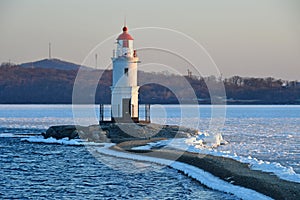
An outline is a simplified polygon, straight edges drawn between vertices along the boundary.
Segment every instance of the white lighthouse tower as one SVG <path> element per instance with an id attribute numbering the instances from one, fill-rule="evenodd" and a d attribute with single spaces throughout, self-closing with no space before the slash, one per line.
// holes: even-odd
<path id="1" fill-rule="evenodd" d="M 112 59 L 113 65 L 113 80 L 111 88 L 112 95 L 111 98 L 111 106 L 112 120 L 115 122 L 137 122 L 139 118 L 138 113 L 139 109 L 138 98 L 138 94 L 139 86 L 137 86 L 137 64 L 139 60 L 133 47 L 133 40 L 132 36 L 128 33 L 128 29 L 125 25 L 123 28 L 123 33 L 118 36 L 117 40 L 117 44 L 116 51 L 114 51 Z"/>

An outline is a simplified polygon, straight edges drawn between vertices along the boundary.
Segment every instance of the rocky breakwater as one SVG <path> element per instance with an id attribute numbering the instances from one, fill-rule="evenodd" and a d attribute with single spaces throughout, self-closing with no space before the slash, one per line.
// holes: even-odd
<path id="1" fill-rule="evenodd" d="M 138 140 L 158 139 L 179 138 L 186 138 L 197 135 L 198 131 L 194 129 L 173 125 L 162 125 L 150 123 L 151 124 L 133 123 L 106 123 L 108 124 L 100 125 L 82 126 L 70 125 L 52 126 L 44 133 L 42 133 L 45 139 L 52 137 L 52 138 L 59 139 L 65 138 L 74 139 L 82 139 L 93 142 L 109 142 L 118 143 L 127 141 Z"/>
<path id="2" fill-rule="evenodd" d="M 92 142 L 110 142 L 110 140 L 107 136 L 107 132 L 102 130 L 99 125 L 92 125 L 87 127 L 83 126 L 69 125 L 62 125 L 58 126 L 52 126 L 48 128 L 46 132 L 42 134 L 45 139 L 50 138 L 54 138 L 58 140 L 63 138 L 76 139 L 81 139 L 86 140 Z"/>

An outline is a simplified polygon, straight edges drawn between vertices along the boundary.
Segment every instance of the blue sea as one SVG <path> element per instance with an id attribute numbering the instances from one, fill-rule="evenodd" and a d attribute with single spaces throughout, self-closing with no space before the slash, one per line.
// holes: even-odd
<path id="1" fill-rule="evenodd" d="M 86 110 L 85 105 L 78 108 L 82 110 L 83 116 L 78 116 L 72 105 L 0 105 L 0 167 L 1 171 L 0 184 L 0 199 L 148 199 L 238 199 L 234 196 L 210 189 L 202 185 L 198 182 L 171 168 L 151 163 L 140 162 L 108 156 L 93 152 L 85 146 L 60 145 L 40 143 L 32 143 L 21 141 L 25 137 L 30 137 L 45 131 L 50 125 L 73 124 L 80 122 L 85 125 L 96 123 L 100 114 L 97 106 L 93 108 L 94 112 L 92 117 Z M 153 123 L 183 125 L 197 129 L 202 132 L 209 131 L 220 131 L 224 139 L 230 143 L 214 150 L 221 153 L 225 152 L 247 158 L 253 158 L 267 162 L 278 164 L 300 174 L 300 106 L 226 106 L 225 111 L 223 107 L 202 106 L 154 105 L 151 108 L 151 118 Z M 135 171 L 137 166 L 146 169 Z M 110 108 L 105 108 L 107 114 Z"/>

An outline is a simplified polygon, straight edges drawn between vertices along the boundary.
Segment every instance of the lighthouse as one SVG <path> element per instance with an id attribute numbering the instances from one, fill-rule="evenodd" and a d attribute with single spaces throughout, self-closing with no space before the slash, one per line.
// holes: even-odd
<path id="1" fill-rule="evenodd" d="M 112 74 L 113 72 L 111 91 L 111 109 L 112 121 L 117 122 L 126 122 L 124 123 L 133 122 L 138 122 L 139 118 L 139 114 L 138 93 L 139 87 L 137 84 L 137 67 L 139 60 L 133 46 L 133 38 L 128 32 L 128 27 L 124 26 L 121 33 L 116 40 L 116 50 L 113 51 L 113 55 L 112 59 L 113 69 Z"/>

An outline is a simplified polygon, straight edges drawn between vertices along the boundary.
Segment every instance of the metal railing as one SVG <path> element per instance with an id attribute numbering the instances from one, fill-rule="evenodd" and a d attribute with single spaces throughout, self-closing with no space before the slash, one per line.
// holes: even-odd
<path id="1" fill-rule="evenodd" d="M 113 122 L 113 110 L 114 108 L 109 104 L 100 104 L 99 107 L 99 122 L 102 123 L 109 122 Z M 141 104 L 143 105 L 139 105 L 139 109 L 138 110 L 139 114 L 138 116 L 138 120 L 136 120 L 134 121 L 149 123 L 151 122 L 151 105 L 149 104 Z M 134 116 L 134 105 L 132 105 L 132 111 L 131 116 Z M 118 108 L 118 114 L 119 112 L 119 106 Z M 120 122 L 123 119 L 119 119 Z"/>

